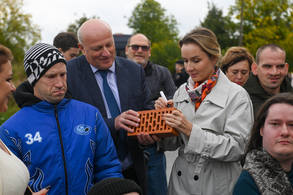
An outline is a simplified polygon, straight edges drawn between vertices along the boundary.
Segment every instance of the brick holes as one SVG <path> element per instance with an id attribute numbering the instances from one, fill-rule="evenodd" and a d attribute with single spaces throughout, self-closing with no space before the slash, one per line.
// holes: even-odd
<path id="1" fill-rule="evenodd" d="M 177 136 L 179 135 L 179 132 L 172 128 L 167 125 L 166 124 L 164 120 L 162 120 L 162 114 L 168 113 L 172 113 L 175 108 L 166 108 L 162 109 L 154 110 L 143 111 L 139 111 L 141 121 L 138 127 L 133 127 L 129 126 L 134 130 L 133 134 L 128 132 L 128 136 L 136 136 L 138 133 L 143 132 L 151 134 L 151 135 L 154 134 L 160 137 L 164 137 Z"/>

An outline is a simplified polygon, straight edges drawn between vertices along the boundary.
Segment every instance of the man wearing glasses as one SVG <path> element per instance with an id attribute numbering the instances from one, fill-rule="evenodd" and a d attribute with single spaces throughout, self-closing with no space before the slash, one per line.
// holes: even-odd
<path id="1" fill-rule="evenodd" d="M 135 34 L 129 38 L 127 44 L 125 48 L 125 53 L 128 59 L 141 65 L 144 69 L 145 74 L 148 88 L 149 88 L 153 109 L 156 100 L 160 97 L 160 91 L 164 91 L 167 99 L 173 99 L 173 96 L 177 88 L 174 83 L 170 72 L 167 68 L 153 63 L 148 60 L 151 55 L 151 50 L 150 46 L 151 44 L 149 40 L 145 35 L 141 34 Z M 149 195 L 167 194 L 166 164 L 166 160 L 165 155 L 163 150 L 158 149 L 155 142 L 151 147 L 146 149 L 151 155 L 150 160 L 148 164 L 148 179 Z"/>

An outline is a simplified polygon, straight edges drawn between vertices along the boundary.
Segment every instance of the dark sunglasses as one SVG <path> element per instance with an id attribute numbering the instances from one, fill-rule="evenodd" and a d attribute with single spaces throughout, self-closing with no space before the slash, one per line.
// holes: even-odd
<path id="1" fill-rule="evenodd" d="M 133 48 L 131 49 L 135 51 L 139 50 L 140 46 L 142 50 L 143 51 L 147 51 L 151 48 L 149 46 L 145 46 L 133 45 L 131 45 L 127 46 Z"/>

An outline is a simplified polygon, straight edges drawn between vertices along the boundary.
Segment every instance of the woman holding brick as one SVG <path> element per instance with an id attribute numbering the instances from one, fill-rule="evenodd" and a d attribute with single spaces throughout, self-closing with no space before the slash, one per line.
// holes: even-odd
<path id="1" fill-rule="evenodd" d="M 164 114 L 163 117 L 167 124 L 180 132 L 179 136 L 166 138 L 160 142 L 160 146 L 167 150 L 175 150 L 179 148 L 179 154 L 173 165 L 168 191 L 168 195 L 182 195 L 199 194 L 201 195 L 232 194 L 234 186 L 242 170 L 241 166 L 239 161 L 244 152 L 245 144 L 245 140 L 251 128 L 253 121 L 253 110 L 251 101 L 246 91 L 240 86 L 231 82 L 218 67 L 218 62 L 221 56 L 221 50 L 216 37 L 213 32 L 205 28 L 196 28 L 184 36 L 179 42 L 184 63 L 185 68 L 190 76 L 186 84 L 181 85 L 175 94 L 173 100 L 165 101 L 162 97 L 157 100 L 155 105 L 156 109 L 165 108 L 168 104 L 176 108 L 182 112 L 176 110 L 169 114 Z"/>

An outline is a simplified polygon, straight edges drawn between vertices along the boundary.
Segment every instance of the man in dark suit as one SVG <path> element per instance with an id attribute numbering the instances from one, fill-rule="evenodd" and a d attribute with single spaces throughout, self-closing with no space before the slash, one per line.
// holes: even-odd
<path id="1" fill-rule="evenodd" d="M 145 75 L 143 67 L 131 61 L 115 56 L 115 47 L 111 29 L 107 23 L 98 19 L 93 19 L 85 22 L 78 31 L 79 47 L 83 55 L 68 62 L 67 70 L 68 82 L 68 87 L 71 92 L 73 98 L 93 105 L 99 109 L 110 131 L 115 144 L 120 162 L 122 166 L 122 173 L 125 178 L 135 180 L 142 189 L 144 194 L 148 194 L 147 185 L 147 161 L 142 147 L 155 142 L 150 135 L 142 133 L 138 135 L 136 140 L 125 136 L 127 131 L 132 132 L 133 130 L 128 126 L 138 126 L 139 119 L 137 111 L 151 109 L 150 94 L 145 81 Z"/>

